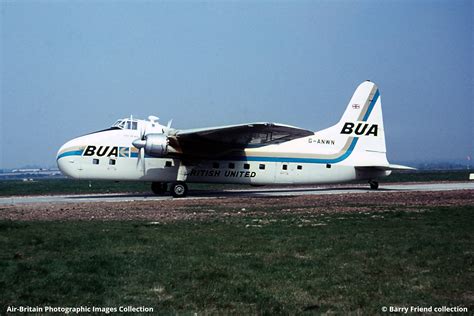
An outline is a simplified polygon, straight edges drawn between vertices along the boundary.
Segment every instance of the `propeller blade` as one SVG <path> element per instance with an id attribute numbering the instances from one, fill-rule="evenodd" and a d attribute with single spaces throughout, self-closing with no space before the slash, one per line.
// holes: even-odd
<path id="1" fill-rule="evenodd" d="M 163 133 L 167 135 L 169 135 L 171 130 L 171 126 L 173 121 L 173 119 L 172 119 L 168 121 L 166 128 L 163 129 Z"/>
<path id="2" fill-rule="evenodd" d="M 144 157 L 145 153 L 144 152 L 144 148 L 141 148 L 139 152 L 139 161 L 141 161 L 141 167 L 143 171 L 144 173 L 145 171 L 145 161 Z"/>
<path id="3" fill-rule="evenodd" d="M 144 147 L 140 148 L 139 149 L 137 160 L 137 167 L 138 167 L 143 170 L 144 170 L 145 165 L 144 164 Z"/>
<path id="4" fill-rule="evenodd" d="M 141 140 L 145 141 L 146 140 L 146 136 L 145 131 L 144 129 L 143 132 L 140 138 Z"/>

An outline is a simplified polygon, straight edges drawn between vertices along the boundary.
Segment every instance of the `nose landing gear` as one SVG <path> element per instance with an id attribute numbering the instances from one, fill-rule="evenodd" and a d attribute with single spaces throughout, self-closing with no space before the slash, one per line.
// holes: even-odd
<path id="1" fill-rule="evenodd" d="M 370 179 L 369 184 L 371 189 L 373 190 L 377 190 L 379 187 L 379 183 L 377 181 L 371 180 Z"/>

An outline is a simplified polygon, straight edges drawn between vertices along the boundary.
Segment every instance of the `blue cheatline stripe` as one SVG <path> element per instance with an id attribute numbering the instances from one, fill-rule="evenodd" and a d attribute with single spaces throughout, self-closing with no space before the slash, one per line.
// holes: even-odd
<path id="1" fill-rule="evenodd" d="M 357 143 L 358 138 L 354 138 L 351 143 L 347 151 L 339 157 L 331 159 L 311 158 L 305 158 L 283 157 L 268 157 L 246 156 L 232 157 L 224 158 L 224 160 L 248 161 L 263 162 L 284 162 L 307 163 L 336 163 L 344 160 L 351 154 Z M 75 156 L 73 155 L 81 156 L 84 151 L 81 150 L 77 151 L 72 151 L 64 152 L 56 158 L 59 159 L 68 156 Z M 137 158 L 139 154 L 135 153 L 132 153 L 132 158 Z M 148 155 L 145 155 L 145 158 L 155 158 Z"/>
<path id="2" fill-rule="evenodd" d="M 303 158 L 281 157 L 267 157 L 245 156 L 233 157 L 223 158 L 226 160 L 245 161 L 268 162 L 287 162 L 310 163 L 336 163 L 341 161 L 347 158 L 352 152 L 357 143 L 358 138 L 354 138 L 349 148 L 344 154 L 339 157 L 331 159 L 311 158 Z M 58 156 L 57 159 L 69 156 L 81 156 L 84 150 L 79 150 L 77 151 L 71 151 L 65 152 Z M 132 158 L 137 158 L 139 154 L 135 153 L 134 156 L 132 152 Z M 155 158 L 148 155 L 145 155 L 145 158 Z M 125 156 L 120 158 L 126 158 Z"/>
<path id="3" fill-rule="evenodd" d="M 379 96 L 379 90 L 377 89 L 372 101 L 371 102 L 366 113 L 365 114 L 362 120 L 363 121 L 367 121 L 367 120 L 371 113 Z"/>
<path id="4" fill-rule="evenodd" d="M 130 157 L 133 158 L 137 158 L 139 157 L 139 153 L 136 153 L 132 152 Z M 144 157 L 147 158 L 157 158 L 152 156 L 151 156 L 147 154 L 146 153 Z"/>
<path id="5" fill-rule="evenodd" d="M 83 150 L 76 150 L 74 151 L 68 151 L 61 154 L 57 157 L 57 160 L 64 157 L 71 156 L 82 156 Z M 138 153 L 131 153 L 131 158 L 138 158 Z M 155 158 L 155 157 L 145 154 L 145 158 Z M 117 158 L 128 158 L 128 156 L 120 156 Z M 112 157 L 116 157 L 116 158 L 118 157 L 114 156 Z"/>
<path id="6" fill-rule="evenodd" d="M 266 162 L 283 162 L 306 163 L 311 163 L 328 164 L 326 163 L 332 164 L 340 162 L 346 159 L 352 152 L 358 142 L 358 138 L 354 138 L 351 143 L 351 144 L 345 153 L 340 156 L 336 158 L 329 159 L 315 158 L 305 158 L 283 157 L 264 157 L 250 156 L 230 157 L 229 160 L 247 161 Z"/>
<path id="7" fill-rule="evenodd" d="M 68 151 L 61 154 L 57 157 L 57 160 L 64 157 L 77 155 L 81 156 L 83 152 L 83 150 L 77 150 L 73 151 Z"/>

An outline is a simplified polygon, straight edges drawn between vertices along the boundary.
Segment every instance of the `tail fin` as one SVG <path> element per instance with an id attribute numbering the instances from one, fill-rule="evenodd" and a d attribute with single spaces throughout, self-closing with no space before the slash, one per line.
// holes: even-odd
<path id="1" fill-rule="evenodd" d="M 381 97 L 377 86 L 373 83 L 369 81 L 365 81 L 357 87 L 340 121 L 335 125 L 329 128 L 316 133 L 315 135 L 323 139 L 329 139 L 334 140 L 338 152 L 343 154 L 344 159 L 339 159 L 338 161 L 357 166 L 371 166 L 376 165 L 380 166 L 387 165 L 385 138 L 381 104 Z"/>

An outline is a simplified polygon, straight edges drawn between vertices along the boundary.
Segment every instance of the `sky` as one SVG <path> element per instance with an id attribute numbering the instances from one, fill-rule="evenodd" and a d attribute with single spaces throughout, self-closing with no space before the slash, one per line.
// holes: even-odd
<path id="1" fill-rule="evenodd" d="M 35 165 L 45 167 L 55 166 L 55 156 L 60 146 L 74 137 L 110 126 L 116 119 L 131 116 L 143 118 L 156 114 L 162 123 L 173 118 L 173 127 L 182 129 L 261 121 L 270 121 L 288 124 L 316 131 L 331 126 L 339 120 L 358 84 L 369 79 L 377 84 L 381 92 L 388 157 L 393 164 L 402 161 L 459 160 L 473 154 L 473 56 L 474 48 L 473 21 L 474 1 L 210 1 L 0 1 L 0 169 Z"/>

